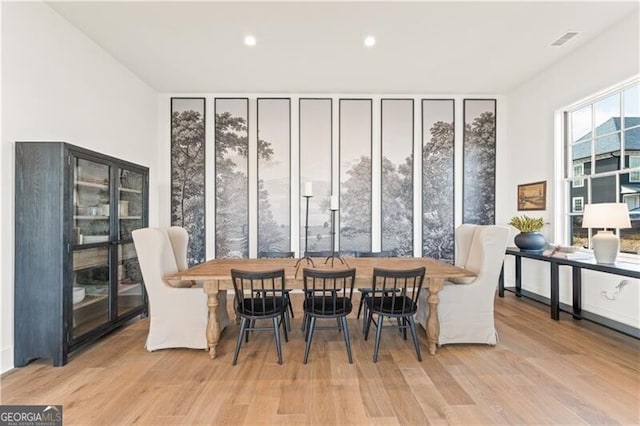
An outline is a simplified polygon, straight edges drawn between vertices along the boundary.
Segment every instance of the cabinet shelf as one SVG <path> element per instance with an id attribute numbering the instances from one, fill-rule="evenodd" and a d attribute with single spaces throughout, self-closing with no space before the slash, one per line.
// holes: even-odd
<path id="1" fill-rule="evenodd" d="M 73 218 L 77 220 L 108 220 L 110 216 L 94 215 L 74 215 Z"/>
<path id="2" fill-rule="evenodd" d="M 73 183 L 77 186 L 87 187 L 91 188 L 102 189 L 108 189 L 108 185 L 103 183 L 90 182 L 90 181 L 77 180 Z"/>
<path id="3" fill-rule="evenodd" d="M 77 220 L 107 220 L 111 217 L 107 216 L 102 216 L 80 215 L 74 215 L 73 218 Z M 124 220 L 138 220 L 142 219 L 142 216 L 120 216 L 119 219 Z"/>
<path id="4" fill-rule="evenodd" d="M 78 303 L 74 304 L 73 305 L 73 309 L 74 311 L 91 305 L 99 302 L 108 298 L 108 295 L 86 295 L 84 299 Z"/>
<path id="5" fill-rule="evenodd" d="M 120 186 L 119 191 L 124 192 L 139 194 L 142 194 L 142 191 L 137 189 L 121 187 Z"/>

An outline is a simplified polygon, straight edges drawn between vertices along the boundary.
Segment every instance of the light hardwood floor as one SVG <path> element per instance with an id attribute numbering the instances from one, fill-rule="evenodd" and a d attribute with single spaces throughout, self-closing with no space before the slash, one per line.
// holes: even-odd
<path id="1" fill-rule="evenodd" d="M 297 312 L 289 343 L 283 344 L 284 365 L 277 365 L 272 332 L 254 333 L 249 343 L 242 348 L 237 366 L 230 365 L 239 326 L 233 324 L 223 333 L 217 359 L 211 361 L 205 351 L 175 349 L 148 353 L 143 347 L 149 320 L 139 320 L 72 356 L 67 367 L 53 368 L 48 360 L 39 360 L 3 375 L 0 380 L 0 400 L 2 404 L 63 404 L 64 425 L 133 424 L 283 424 L 306 425 L 359 424 L 364 425 L 493 424 L 640 424 L 640 341 L 584 321 L 577 321 L 562 313 L 560 322 L 551 321 L 546 306 L 509 295 L 496 301 L 496 317 L 500 340 L 496 347 L 469 345 L 443 346 L 434 357 L 428 354 L 424 332 L 420 327 L 423 362 L 417 362 L 411 340 L 403 341 L 397 330 L 384 329 L 378 364 L 372 363 L 373 339 L 363 341 L 360 321 L 350 320 L 354 364 L 348 364 L 342 336 L 336 331 L 316 331 L 308 365 L 302 363 L 304 344 L 299 327 L 301 315 Z M 300 300 L 294 300 L 294 307 L 300 307 Z"/>

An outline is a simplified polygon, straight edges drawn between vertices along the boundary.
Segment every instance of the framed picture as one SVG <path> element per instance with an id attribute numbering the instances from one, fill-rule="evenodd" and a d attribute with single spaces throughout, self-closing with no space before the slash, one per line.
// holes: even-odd
<path id="1" fill-rule="evenodd" d="M 531 183 L 518 185 L 518 211 L 535 210 L 546 210 L 546 181 L 545 181 Z"/>

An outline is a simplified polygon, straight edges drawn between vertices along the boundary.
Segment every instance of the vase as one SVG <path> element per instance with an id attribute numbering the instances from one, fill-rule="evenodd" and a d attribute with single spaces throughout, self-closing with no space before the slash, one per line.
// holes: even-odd
<path id="1" fill-rule="evenodd" d="M 521 251 L 530 252 L 541 252 L 544 248 L 546 244 L 546 241 L 543 235 L 539 232 L 522 232 L 515 236 L 514 240 L 515 244 Z"/>

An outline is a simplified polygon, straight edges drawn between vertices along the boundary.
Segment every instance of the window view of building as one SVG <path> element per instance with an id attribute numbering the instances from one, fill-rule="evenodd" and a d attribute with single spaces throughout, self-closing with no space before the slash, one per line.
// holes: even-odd
<path id="1" fill-rule="evenodd" d="M 619 202 L 628 204 L 632 228 L 619 230 L 621 242 L 621 252 L 640 253 L 640 84 L 635 82 L 603 97 L 596 98 L 566 113 L 568 136 L 569 163 L 567 167 L 570 182 L 568 194 L 569 210 L 569 229 L 570 241 L 572 245 L 590 246 L 589 230 L 582 227 L 582 215 L 585 204 Z"/>

